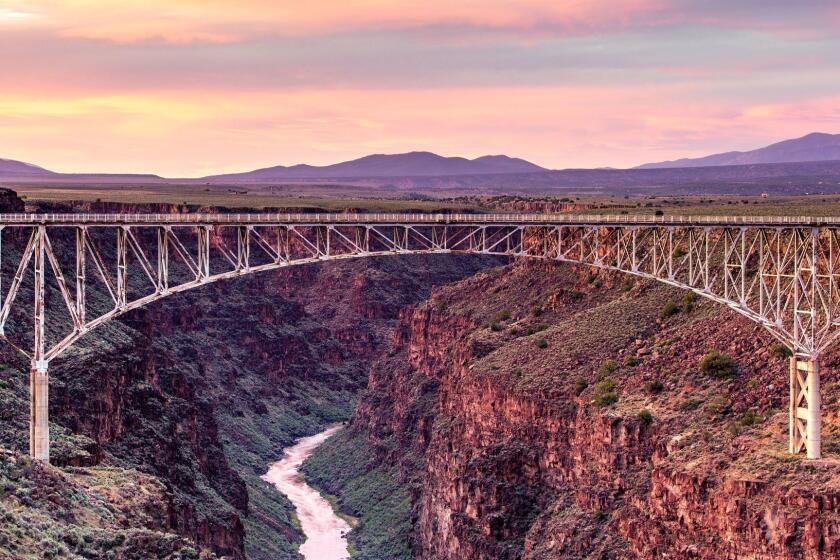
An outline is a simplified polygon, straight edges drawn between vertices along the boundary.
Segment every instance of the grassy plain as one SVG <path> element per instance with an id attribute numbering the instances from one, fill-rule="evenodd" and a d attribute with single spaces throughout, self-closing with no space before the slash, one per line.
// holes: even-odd
<path id="1" fill-rule="evenodd" d="M 330 212 L 349 210 L 372 212 L 454 212 L 458 211 L 491 212 L 516 212 L 514 208 L 535 202 L 555 203 L 564 202 L 580 207 L 568 212 L 592 214 L 653 214 L 659 211 L 669 215 L 725 215 L 840 216 L 840 194 L 748 196 L 584 196 L 566 197 L 474 196 L 454 198 L 433 198 L 415 194 L 412 198 L 365 186 L 304 184 L 276 185 L 254 189 L 250 186 L 189 184 L 88 184 L 52 183 L 48 184 L 7 184 L 29 203 L 101 202 L 141 204 L 160 203 L 199 207 L 308 210 Z"/>
<path id="2" fill-rule="evenodd" d="M 427 212 L 465 209 L 465 205 L 443 200 L 424 200 L 383 197 L 381 191 L 376 197 L 367 188 L 342 185 L 291 185 L 273 188 L 273 192 L 245 192 L 243 188 L 196 185 L 171 184 L 161 185 L 17 184 L 7 184 L 28 202 L 40 202 L 59 203 L 72 201 L 141 204 L 163 203 L 190 206 L 228 208 L 256 208 L 320 209 L 327 212 L 354 209 L 375 212 L 391 212 L 420 211 Z"/>
<path id="3" fill-rule="evenodd" d="M 627 198 L 620 197 L 583 199 L 574 202 L 594 204 L 598 207 L 578 211 L 587 214 L 653 214 L 659 210 L 668 215 L 741 215 L 754 216 L 758 215 L 771 216 L 840 216 L 840 195 L 832 194 L 818 194 L 814 195 L 755 197 L 731 196 L 690 196 L 633 197 Z"/>
<path id="4" fill-rule="evenodd" d="M 539 212 L 541 208 L 574 207 L 564 212 L 580 214 L 654 214 L 698 216 L 703 215 L 840 216 L 840 194 L 746 196 L 722 195 L 700 196 L 580 196 L 569 197 L 551 196 L 528 197 L 516 196 L 468 196 L 453 198 L 433 198 L 415 193 L 412 198 L 364 186 L 342 185 L 275 185 L 254 189 L 250 186 L 189 184 L 8 184 L 28 203 L 43 208 L 48 205 L 74 202 L 91 203 L 170 204 L 188 207 L 190 211 L 213 208 L 322 212 L 356 211 L 361 212 Z"/>

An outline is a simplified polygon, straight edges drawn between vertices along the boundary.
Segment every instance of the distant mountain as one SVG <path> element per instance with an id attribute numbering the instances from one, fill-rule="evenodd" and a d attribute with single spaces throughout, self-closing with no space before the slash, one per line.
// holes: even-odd
<path id="1" fill-rule="evenodd" d="M 114 184 L 144 182 L 148 183 L 163 182 L 163 178 L 157 175 L 149 174 L 114 173 L 64 173 L 54 172 L 38 166 L 24 162 L 0 158 L 0 179 L 15 182 L 31 183 L 46 182 L 87 182 L 105 184 Z"/>
<path id="2" fill-rule="evenodd" d="M 515 195 L 572 195 L 759 194 L 840 193 L 840 153 L 835 158 L 828 148 L 839 136 L 817 134 L 767 147 L 767 151 L 787 147 L 785 153 L 795 153 L 797 147 L 808 146 L 812 155 L 818 148 L 827 160 L 779 163 L 719 164 L 654 167 L 631 169 L 579 169 L 547 170 L 523 160 L 501 156 L 486 156 L 471 160 L 457 157 L 449 158 L 426 152 L 391 155 L 373 155 L 347 162 L 321 167 L 302 165 L 287 167 L 280 166 L 251 172 L 202 178 L 168 178 L 147 174 L 74 174 L 56 173 L 25 163 L 0 159 L 0 181 L 12 186 L 16 184 L 97 184 L 105 190 L 128 185 L 200 185 L 204 188 L 228 188 L 234 184 L 251 194 L 277 194 L 294 185 L 295 192 L 309 192 L 303 187 L 310 185 L 323 196 L 339 196 L 362 192 L 389 197 L 420 193 L 424 196 L 439 197 L 459 196 L 467 194 Z"/>
<path id="3" fill-rule="evenodd" d="M 204 178 L 214 180 L 242 180 L 247 181 L 305 179 L 324 179 L 366 177 L 391 177 L 481 175 L 540 172 L 547 170 L 525 160 L 501 155 L 485 156 L 470 160 L 462 157 L 445 157 L 429 152 L 412 152 L 408 153 L 388 155 L 384 154 L 369 155 L 358 159 L 326 166 L 314 166 L 302 164 L 291 166 L 276 166 L 243 173 L 219 175 Z"/>
<path id="4" fill-rule="evenodd" d="M 641 165 L 635 169 L 673 168 L 763 164 L 772 163 L 782 163 L 828 161 L 840 160 L 840 134 L 812 133 L 800 138 L 782 141 L 756 150 L 743 152 L 736 151 L 716 154 L 698 158 L 689 158 Z"/>
<path id="5" fill-rule="evenodd" d="M 51 176 L 55 173 L 40 167 L 20 161 L 5 159 L 0 159 L 0 176 L 5 177 L 15 177 L 20 176 L 24 177 L 39 176 Z"/>

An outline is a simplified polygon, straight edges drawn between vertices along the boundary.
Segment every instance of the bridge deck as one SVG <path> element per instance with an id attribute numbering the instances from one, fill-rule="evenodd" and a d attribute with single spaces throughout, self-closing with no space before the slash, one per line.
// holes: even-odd
<path id="1" fill-rule="evenodd" d="M 368 213 L 78 214 L 19 214 L 0 214 L 0 229 L 17 228 L 9 243 L 0 244 L 9 260 L 5 268 L 14 272 L 0 307 L 0 336 L 30 358 L 30 456 L 49 461 L 48 384 L 49 363 L 82 336 L 113 318 L 175 293 L 251 273 L 328 260 L 396 254 L 460 252 L 538 258 L 624 272 L 688 290 L 726 306 L 762 326 L 794 352 L 790 375 L 789 436 L 791 454 L 805 451 L 809 458 L 821 457 L 819 354 L 840 337 L 840 217 L 782 216 L 690 216 L 487 213 L 475 214 Z M 26 278 L 32 278 L 32 307 L 17 296 Z M 33 341 L 31 353 L 6 335 L 22 324 L 20 340 Z M 98 305 L 87 306 L 88 292 L 95 295 Z M 98 284 L 98 293 L 89 289 L 89 280 Z M 52 242 L 62 240 L 57 252 Z"/>
<path id="2" fill-rule="evenodd" d="M 840 226 L 840 217 L 784 216 L 685 216 L 621 215 L 539 214 L 504 213 L 472 214 L 370 213 L 365 214 L 335 213 L 264 213 L 184 214 L 46 214 L 17 213 L 13 214 L 0 214 L 0 226 L 29 226 L 42 224 L 59 226 L 96 225 L 100 226 L 130 224 L 136 225 L 235 224 L 296 224 L 300 225 L 341 224 L 355 225 L 368 224 L 463 224 L 606 225 L 667 225 L 801 227 Z"/>

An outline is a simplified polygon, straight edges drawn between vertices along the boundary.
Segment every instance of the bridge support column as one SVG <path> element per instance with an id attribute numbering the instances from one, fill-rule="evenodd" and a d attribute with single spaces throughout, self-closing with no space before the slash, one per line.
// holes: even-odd
<path id="1" fill-rule="evenodd" d="M 29 450 L 31 459 L 43 461 L 48 463 L 50 459 L 50 443 L 48 417 L 48 369 L 46 365 L 40 364 L 33 364 L 30 371 L 30 433 Z"/>
<path id="2" fill-rule="evenodd" d="M 816 357 L 794 355 L 790 360 L 790 396 L 789 451 L 795 455 L 805 450 L 808 459 L 821 459 L 821 441 L 820 380 L 819 363 Z"/>

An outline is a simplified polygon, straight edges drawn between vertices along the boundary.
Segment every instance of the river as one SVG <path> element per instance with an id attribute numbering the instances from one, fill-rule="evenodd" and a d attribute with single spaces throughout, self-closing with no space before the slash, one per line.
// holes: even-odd
<path id="1" fill-rule="evenodd" d="M 281 492 L 286 495 L 295 507 L 300 524 L 306 540 L 299 550 L 306 560 L 344 560 L 350 558 L 347 541 L 344 535 L 351 529 L 347 522 L 336 515 L 331 505 L 320 493 L 303 482 L 299 472 L 300 466 L 324 441 L 341 429 L 341 425 L 330 428 L 316 435 L 298 440 L 294 446 L 286 449 L 283 458 L 270 466 L 269 470 L 262 478 L 271 483 Z"/>

